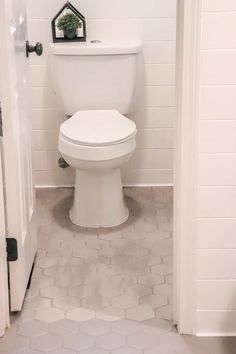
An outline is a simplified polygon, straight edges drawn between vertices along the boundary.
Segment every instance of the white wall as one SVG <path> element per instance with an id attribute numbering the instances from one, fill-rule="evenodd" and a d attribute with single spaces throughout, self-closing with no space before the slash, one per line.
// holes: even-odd
<path id="1" fill-rule="evenodd" d="M 232 0 L 203 0 L 203 17 L 201 45 L 201 59 L 200 70 L 201 74 L 200 89 L 199 128 L 199 194 L 197 256 L 197 332 L 204 334 L 236 334 L 236 2 Z"/>
<path id="2" fill-rule="evenodd" d="M 174 95 L 175 61 L 175 30 L 176 0 L 118 0 L 72 0 L 73 4 L 86 16 L 88 24 L 88 39 L 123 38 L 141 38 L 144 44 L 145 80 L 143 84 L 144 93 L 141 108 L 137 109 L 134 119 L 138 126 L 137 149 L 129 165 L 124 171 L 124 183 L 133 185 L 138 184 L 172 184 L 173 170 L 172 164 L 173 156 L 173 122 L 175 114 L 174 109 L 175 102 Z M 43 42 L 45 49 L 45 54 L 39 58 L 31 56 L 30 63 L 32 94 L 31 100 L 32 104 L 33 136 L 33 150 L 35 181 L 37 185 L 67 185 L 73 183 L 73 172 L 68 169 L 64 171 L 58 168 L 57 163 L 59 156 L 57 149 L 57 139 L 59 126 L 64 118 L 62 113 L 58 111 L 50 80 L 50 76 L 48 64 L 48 44 L 51 40 L 50 20 L 65 2 L 65 0 L 27 0 L 29 27 L 29 38 L 32 43 L 39 41 Z"/>

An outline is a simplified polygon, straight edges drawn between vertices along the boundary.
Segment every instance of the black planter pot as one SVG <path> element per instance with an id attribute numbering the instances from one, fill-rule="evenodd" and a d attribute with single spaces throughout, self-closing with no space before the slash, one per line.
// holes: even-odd
<path id="1" fill-rule="evenodd" d="M 78 29 L 69 27 L 65 29 L 64 32 L 64 37 L 67 39 L 71 40 L 76 38 L 77 36 L 77 30 Z"/>

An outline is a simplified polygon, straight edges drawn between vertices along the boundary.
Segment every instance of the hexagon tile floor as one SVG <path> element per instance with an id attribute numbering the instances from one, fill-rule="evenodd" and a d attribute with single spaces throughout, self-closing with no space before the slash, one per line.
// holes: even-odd
<path id="1" fill-rule="evenodd" d="M 158 188 L 126 188 L 125 193 L 130 212 L 130 218 L 126 223 L 113 229 L 84 229 L 72 225 L 67 215 L 72 202 L 73 189 L 50 189 L 38 191 L 37 205 L 39 220 L 39 234 L 38 249 L 31 286 L 27 292 L 22 313 L 12 315 L 12 324 L 6 335 L 0 340 L 0 354 L 38 354 L 42 353 L 61 354 L 189 354 L 193 353 L 210 354 L 219 354 L 224 353 L 216 350 L 225 346 L 221 339 L 208 341 L 186 336 L 179 336 L 171 325 L 171 301 L 172 241 L 171 237 L 172 215 L 172 188 L 162 187 Z"/>

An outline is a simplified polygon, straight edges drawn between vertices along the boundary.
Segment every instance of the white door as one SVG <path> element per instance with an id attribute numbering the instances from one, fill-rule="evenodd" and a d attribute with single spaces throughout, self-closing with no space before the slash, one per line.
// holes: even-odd
<path id="1" fill-rule="evenodd" d="M 28 60 L 26 57 L 27 23 L 26 19 L 25 0 L 0 0 L 0 91 L 2 106 L 3 132 L 3 163 L 5 190 L 6 232 L 8 238 L 16 239 L 17 243 L 18 257 L 16 261 L 9 262 L 10 300 L 10 305 L 11 311 L 17 311 L 21 310 L 31 270 L 36 252 L 37 235 L 34 188 L 32 178 L 31 147 L 30 137 L 31 135 L 31 123 L 29 113 L 29 103 L 30 99 L 28 85 Z"/>

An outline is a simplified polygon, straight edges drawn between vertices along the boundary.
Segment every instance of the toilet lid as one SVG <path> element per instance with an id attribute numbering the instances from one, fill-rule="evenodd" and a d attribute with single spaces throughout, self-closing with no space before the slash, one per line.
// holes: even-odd
<path id="1" fill-rule="evenodd" d="M 94 145 L 98 146 L 110 145 L 121 142 L 132 136 L 136 134 L 136 126 L 134 122 L 129 119 L 125 117 L 117 111 L 113 110 L 109 110 L 105 111 L 100 110 L 98 111 L 80 111 L 78 112 L 62 124 L 60 128 L 60 133 L 66 138 L 73 141 L 75 143 L 83 145 Z"/>

